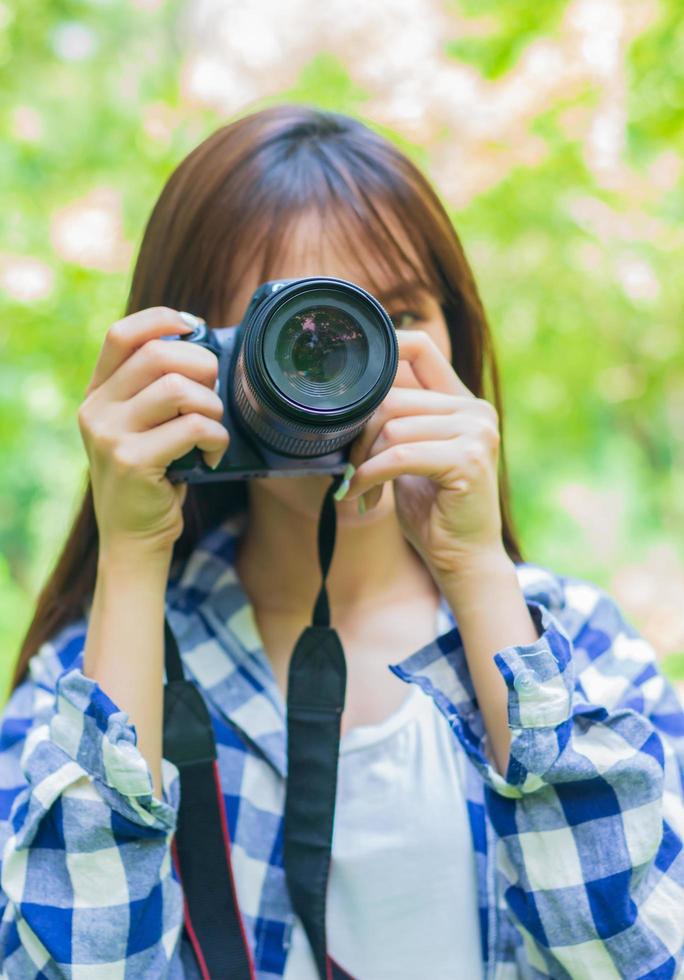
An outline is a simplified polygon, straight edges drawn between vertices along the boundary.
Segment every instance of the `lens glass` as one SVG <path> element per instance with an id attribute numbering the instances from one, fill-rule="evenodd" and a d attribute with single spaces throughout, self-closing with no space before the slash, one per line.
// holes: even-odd
<path id="1" fill-rule="evenodd" d="M 316 305 L 297 311 L 285 321 L 279 331 L 275 351 L 277 365 L 294 388 L 311 396 L 325 397 L 343 392 L 356 382 L 367 366 L 368 344 L 365 332 L 355 318 L 344 310 L 334 306 Z"/>

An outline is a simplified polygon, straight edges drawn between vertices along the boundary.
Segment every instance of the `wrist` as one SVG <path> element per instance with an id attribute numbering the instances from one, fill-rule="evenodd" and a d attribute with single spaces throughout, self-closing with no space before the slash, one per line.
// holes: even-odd
<path id="1" fill-rule="evenodd" d="M 169 573 L 174 547 L 160 547 L 129 541 L 120 540 L 101 543 L 98 553 L 98 573 L 130 576 L 137 580 L 141 577 L 166 579 Z"/>
<path id="2" fill-rule="evenodd" d="M 473 553 L 458 560 L 447 573 L 440 573 L 438 580 L 438 585 L 456 613 L 458 608 L 463 609 L 481 605 L 487 595 L 491 595 L 492 591 L 502 587 L 519 587 L 515 563 L 503 548 Z"/>
<path id="3" fill-rule="evenodd" d="M 480 579 L 484 576 L 494 575 L 498 577 L 516 575 L 515 564 L 502 545 L 489 548 L 475 550 L 455 556 L 448 568 L 443 568 L 436 574 L 441 583 L 453 582 L 465 585 L 470 582 Z"/>

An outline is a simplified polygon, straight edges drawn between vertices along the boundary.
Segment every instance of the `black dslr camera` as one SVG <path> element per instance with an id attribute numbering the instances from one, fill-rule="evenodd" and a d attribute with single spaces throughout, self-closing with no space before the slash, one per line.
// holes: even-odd
<path id="1" fill-rule="evenodd" d="M 197 448 L 176 461 L 166 470 L 170 481 L 194 483 L 318 472 L 333 474 L 344 472 L 349 446 L 390 390 L 398 369 L 398 346 L 394 326 L 386 311 L 372 295 L 354 283 L 329 276 L 265 282 L 254 292 L 240 325 L 211 329 L 202 324 L 190 335 L 167 337 L 199 344 L 214 352 L 219 359 L 218 392 L 224 404 L 223 423 L 230 435 L 230 444 L 216 470 L 209 469 Z"/>

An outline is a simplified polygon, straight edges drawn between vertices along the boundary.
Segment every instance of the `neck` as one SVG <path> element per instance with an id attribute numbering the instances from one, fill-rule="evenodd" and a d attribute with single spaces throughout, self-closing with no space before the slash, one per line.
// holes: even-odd
<path id="1" fill-rule="evenodd" d="M 297 510 L 253 481 L 249 488 L 249 505 L 246 526 L 239 542 L 236 565 L 241 582 L 255 609 L 309 619 L 321 582 L 317 548 L 318 513 Z M 436 594 L 436 587 L 426 567 L 402 533 L 393 505 L 380 511 L 375 519 L 345 521 L 338 512 L 335 548 L 329 574 L 326 581 L 331 610 L 347 614 L 371 607 L 380 600 L 409 600 L 419 594 Z M 384 493 L 393 492 L 390 484 Z M 323 486 L 318 511 L 325 490 Z"/>

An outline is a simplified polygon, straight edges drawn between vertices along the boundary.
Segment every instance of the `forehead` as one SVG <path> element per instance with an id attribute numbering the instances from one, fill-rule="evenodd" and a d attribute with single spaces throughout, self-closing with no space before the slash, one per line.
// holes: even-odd
<path id="1" fill-rule="evenodd" d="M 424 288 L 429 288 L 429 282 L 417 253 L 406 232 L 392 216 L 384 216 L 387 232 L 383 242 L 376 230 L 359 222 L 356 228 L 331 212 L 309 211 L 289 220 L 280 226 L 276 234 L 271 230 L 265 233 L 264 247 L 256 250 L 240 271 L 238 288 L 230 299 L 227 322 L 236 322 L 241 316 L 255 288 L 262 282 L 273 279 L 298 278 L 313 276 L 330 276 L 352 281 L 378 297 L 405 283 L 420 281 Z"/>
<path id="2" fill-rule="evenodd" d="M 405 233 L 394 220 L 392 228 L 392 237 L 401 250 L 407 252 L 412 261 L 401 263 L 394 262 L 376 245 L 372 231 L 369 227 L 365 235 L 362 229 L 352 231 L 331 213 L 327 216 L 309 212 L 293 220 L 284 237 L 283 245 L 269 271 L 277 277 L 288 275 L 295 269 L 299 275 L 333 275 L 353 279 L 361 285 L 386 285 L 397 270 L 409 275 L 413 264 L 420 263 Z"/>

